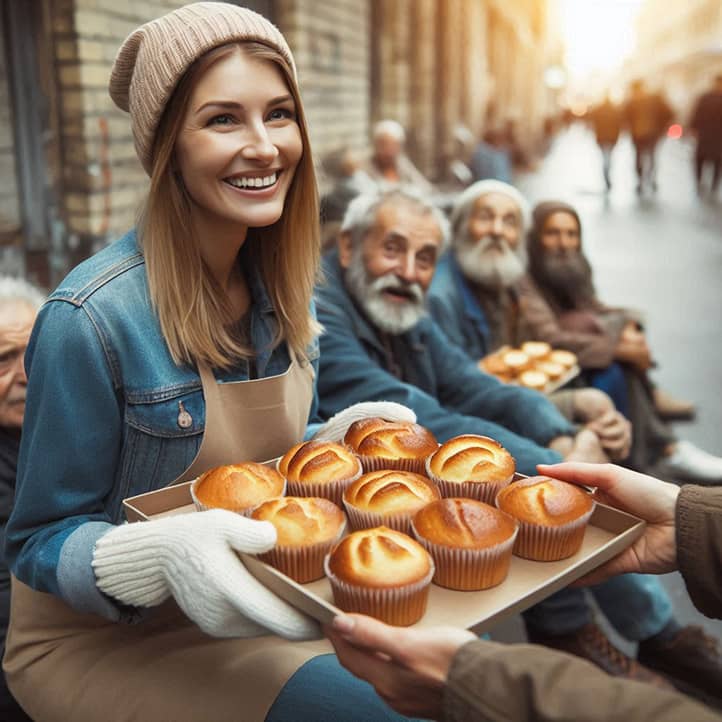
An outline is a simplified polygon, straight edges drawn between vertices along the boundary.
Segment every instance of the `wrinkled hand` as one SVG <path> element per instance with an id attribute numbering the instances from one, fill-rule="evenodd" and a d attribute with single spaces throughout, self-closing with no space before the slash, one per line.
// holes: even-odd
<path id="1" fill-rule="evenodd" d="M 382 402 L 360 402 L 340 411 L 332 417 L 314 434 L 313 439 L 322 441 L 337 442 L 342 441 L 349 426 L 357 420 L 373 417 L 379 417 L 389 421 L 401 421 L 416 422 L 416 415 L 412 409 L 397 403 L 381 401 Z"/>
<path id="2" fill-rule="evenodd" d="M 676 569 L 675 507 L 680 489 L 677 485 L 610 464 L 563 463 L 555 465 L 538 465 L 539 473 L 562 480 L 596 487 L 595 498 L 599 501 L 631 513 L 647 521 L 647 525 L 643 534 L 633 545 L 578 581 L 584 584 L 595 584 L 617 574 L 633 572 L 662 574 Z"/>
<path id="3" fill-rule="evenodd" d="M 340 663 L 353 674 L 370 683 L 382 699 L 392 708 L 406 716 L 440 719 L 442 712 L 443 692 L 451 662 L 460 647 L 477 638 L 472 632 L 452 627 L 416 628 L 402 628 L 389 626 L 375 619 L 361 615 L 349 614 L 337 616 L 330 627 L 323 629 L 335 648 Z"/>
<path id="4" fill-rule="evenodd" d="M 599 439 L 602 448 L 611 461 L 621 461 L 629 455 L 632 438 L 632 427 L 629 421 L 619 412 L 613 409 L 593 421 L 589 422 L 586 427 L 595 433 Z"/>
<path id="5" fill-rule="evenodd" d="M 618 342 L 615 352 L 615 359 L 631 364 L 641 371 L 647 371 L 652 365 L 651 354 L 644 333 L 631 326 L 627 326 L 622 333 Z"/>
<path id="6" fill-rule="evenodd" d="M 320 637 L 319 625 L 276 596 L 248 572 L 235 551 L 255 554 L 270 550 L 276 544 L 276 531 L 272 524 L 249 519 L 229 511 L 215 509 L 115 527 L 97 541 L 92 562 L 98 589 L 124 604 L 145 607 L 155 606 L 172 596 L 186 615 L 208 634 L 220 637 L 253 637 L 271 632 L 290 639 L 307 639 Z"/>

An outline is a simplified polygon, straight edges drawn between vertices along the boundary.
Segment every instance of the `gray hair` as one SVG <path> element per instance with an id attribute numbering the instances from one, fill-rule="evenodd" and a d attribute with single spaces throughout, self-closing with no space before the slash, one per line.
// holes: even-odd
<path id="1" fill-rule="evenodd" d="M 472 184 L 460 193 L 455 202 L 451 214 L 451 224 L 454 244 L 465 238 L 465 230 L 474 204 L 479 197 L 492 193 L 497 193 L 507 196 L 518 206 L 521 221 L 520 238 L 523 244 L 524 235 L 530 223 L 530 207 L 523 195 L 513 185 L 494 179 L 485 179 Z"/>
<path id="2" fill-rule="evenodd" d="M 431 215 L 438 225 L 441 235 L 440 253 L 444 251 L 448 243 L 450 232 L 449 221 L 440 209 L 432 203 L 430 199 L 415 188 L 410 186 L 389 189 L 377 188 L 373 191 L 363 193 L 352 200 L 347 209 L 341 227 L 341 233 L 349 234 L 353 249 L 358 248 L 367 234 L 375 224 L 378 211 L 383 205 L 400 203 L 411 205 L 421 215 Z"/>
<path id="3" fill-rule="evenodd" d="M 381 136 L 387 135 L 390 136 L 401 143 L 404 143 L 406 139 L 406 134 L 402 125 L 395 120 L 387 119 L 378 122 L 373 126 L 372 137 L 375 139 Z"/>
<path id="4" fill-rule="evenodd" d="M 22 301 L 33 307 L 36 311 L 45 301 L 45 295 L 38 287 L 21 278 L 4 275 L 0 275 L 0 303 L 15 301 Z"/>

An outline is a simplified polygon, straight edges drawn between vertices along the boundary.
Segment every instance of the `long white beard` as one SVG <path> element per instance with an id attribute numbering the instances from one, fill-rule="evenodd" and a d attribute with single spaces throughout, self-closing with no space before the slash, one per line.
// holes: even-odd
<path id="1" fill-rule="evenodd" d="M 417 283 L 409 284 L 391 272 L 373 280 L 369 280 L 362 258 L 354 257 L 346 273 L 345 279 L 349 290 L 374 325 L 383 331 L 395 335 L 401 334 L 415 326 L 425 313 L 423 288 Z M 397 304 L 387 301 L 383 296 L 383 291 L 389 288 L 401 289 L 411 296 L 407 302 Z"/>
<path id="2" fill-rule="evenodd" d="M 456 259 L 464 275 L 474 282 L 484 287 L 497 290 L 509 287 L 521 278 L 526 273 L 526 263 L 525 252 L 520 244 L 520 250 L 514 250 L 505 239 L 491 236 L 485 236 L 477 242 L 469 240 L 457 245 L 455 252 Z M 501 245 L 500 249 L 495 249 L 494 245 Z"/>

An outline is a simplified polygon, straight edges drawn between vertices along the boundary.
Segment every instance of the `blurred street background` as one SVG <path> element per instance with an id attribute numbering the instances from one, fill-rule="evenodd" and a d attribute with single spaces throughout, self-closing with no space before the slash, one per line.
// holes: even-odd
<path id="1" fill-rule="evenodd" d="M 719 193 L 698 194 L 693 168 L 695 138 L 689 123 L 698 98 L 722 71 L 722 2 L 716 0 L 243 0 L 237 3 L 258 10 L 278 25 L 294 51 L 323 195 L 334 184 L 326 159 L 346 147 L 361 155 L 369 150 L 372 125 L 384 118 L 397 120 L 406 131 L 406 153 L 434 186 L 443 205 L 470 181 L 471 154 L 480 140 L 509 159 L 511 177 L 532 203 L 553 198 L 569 201 L 581 212 L 585 245 L 602 299 L 641 310 L 646 320 L 647 335 L 660 363 L 654 377 L 664 387 L 698 404 L 697 419 L 677 427 L 681 436 L 722 455 L 722 349 L 720 324 L 722 261 L 722 203 Z M 126 115 L 113 106 L 106 89 L 111 65 L 122 40 L 138 25 L 185 3 L 177 0 L 0 0 L 0 269 L 24 276 L 50 290 L 70 268 L 132 226 L 148 181 L 137 160 Z M 669 127 L 658 149 L 657 189 L 638 192 L 632 143 L 624 131 L 612 152 L 610 187 L 605 185 L 600 151 L 590 124 L 591 111 L 606 96 L 621 109 L 633 82 L 641 80 L 670 106 Z M 676 574 L 665 578 L 684 621 L 699 621 Z M 513 621 L 499 629 L 500 638 L 520 638 L 520 625 Z M 722 623 L 705 621 L 706 627 L 722 640 Z"/>

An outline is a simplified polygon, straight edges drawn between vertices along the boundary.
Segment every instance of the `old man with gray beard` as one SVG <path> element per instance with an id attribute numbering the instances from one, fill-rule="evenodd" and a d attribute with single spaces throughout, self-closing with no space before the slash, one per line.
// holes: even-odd
<path id="1" fill-rule="evenodd" d="M 578 432 L 543 395 L 531 390 L 504 385 L 479 370 L 475 362 L 448 340 L 439 326 L 424 311 L 424 299 L 446 239 L 448 223 L 436 208 L 415 192 L 398 189 L 358 197 L 348 207 L 337 249 L 325 258 L 325 280 L 316 293 L 318 316 L 326 331 L 320 338 L 320 363 L 318 387 L 321 414 L 328 417 L 357 401 L 396 401 L 414 410 L 419 423 L 430 429 L 440 442 L 462 433 L 481 434 L 497 439 L 515 457 L 518 471 L 534 475 L 537 463 L 563 456 L 555 449 L 570 448 L 565 458 L 604 459 L 597 436 L 590 429 Z M 565 639 L 567 651 L 583 656 L 614 675 L 668 687 L 668 682 L 615 649 L 594 621 L 582 590 L 566 589 L 529 609 L 524 615 L 528 626 L 537 632 L 536 641 Z M 597 587 L 633 621 L 644 619 L 647 625 L 659 622 L 657 611 L 644 595 L 637 595 L 638 604 L 622 599 L 610 582 Z"/>
<path id="2" fill-rule="evenodd" d="M 452 250 L 439 261 L 428 298 L 432 315 L 447 335 L 476 361 L 504 344 L 516 345 L 526 340 L 538 340 L 534 308 L 546 304 L 526 274 L 527 260 L 525 232 L 530 216 L 526 200 L 513 186 L 496 181 L 481 181 L 467 188 L 457 199 L 452 212 Z M 680 627 L 674 617 L 672 603 L 659 581 L 652 576 L 624 575 L 590 589 L 598 604 L 617 631 L 628 639 L 639 642 L 639 653 L 648 667 L 665 671 L 681 688 L 702 697 L 716 688 L 721 668 L 717 653 L 699 654 L 695 651 L 709 648 L 694 641 L 696 627 Z M 567 628 L 553 597 L 542 610 L 543 616 L 533 610 L 524 617 L 530 640 L 592 658 L 588 651 L 594 645 L 598 659 L 618 653 L 592 624 L 574 629 Z M 607 396 L 597 389 L 577 389 L 563 393 L 562 406 L 570 416 L 596 430 L 610 452 L 623 454 L 628 445 L 618 446 L 614 429 L 622 425 L 628 436 L 628 426 Z M 564 278 L 564 288 L 573 287 L 584 293 L 589 278 L 580 264 L 579 270 Z M 568 596 L 580 590 L 567 590 Z"/>

